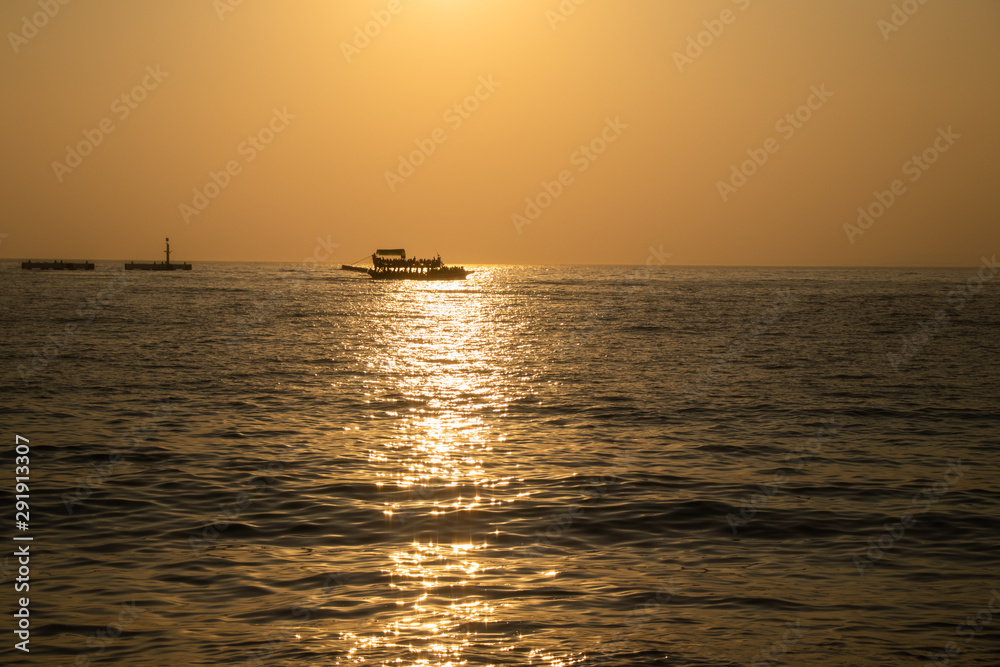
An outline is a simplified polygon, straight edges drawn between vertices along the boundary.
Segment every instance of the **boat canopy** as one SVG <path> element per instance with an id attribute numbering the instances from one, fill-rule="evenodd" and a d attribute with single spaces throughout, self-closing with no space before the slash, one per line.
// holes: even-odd
<path id="1" fill-rule="evenodd" d="M 378 249 L 376 252 L 377 255 L 384 256 L 393 256 L 400 257 L 405 259 L 406 254 L 404 249 Z"/>

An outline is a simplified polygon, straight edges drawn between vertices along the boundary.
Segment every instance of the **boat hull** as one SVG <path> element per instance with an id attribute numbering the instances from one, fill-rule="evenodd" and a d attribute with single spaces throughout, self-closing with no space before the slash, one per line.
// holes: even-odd
<path id="1" fill-rule="evenodd" d="M 460 268 L 448 268 L 440 269 L 431 269 L 423 271 L 408 271 L 404 269 L 368 269 L 367 272 L 374 280 L 464 280 L 471 271 Z"/>

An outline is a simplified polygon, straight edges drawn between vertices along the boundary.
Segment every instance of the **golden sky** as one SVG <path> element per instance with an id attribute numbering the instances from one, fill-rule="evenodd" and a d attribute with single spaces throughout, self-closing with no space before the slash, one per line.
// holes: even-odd
<path id="1" fill-rule="evenodd" d="M 643 263 L 651 246 L 672 254 L 671 263 L 726 265 L 975 265 L 1000 250 L 1000 199 L 995 195 L 1000 151 L 1000 3 L 993 0 L 375 0 L 103 0 L 6 0 L 0 5 L 2 105 L 0 257 L 44 259 L 159 259 L 167 235 L 178 260 L 299 261 L 321 245 L 336 246 L 328 261 L 351 262 L 379 247 L 405 247 L 411 255 L 441 254 L 455 263 Z"/>

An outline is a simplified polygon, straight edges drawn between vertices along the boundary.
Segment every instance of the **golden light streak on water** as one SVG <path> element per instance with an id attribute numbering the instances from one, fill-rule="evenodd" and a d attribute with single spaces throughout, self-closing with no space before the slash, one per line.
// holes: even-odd
<path id="1" fill-rule="evenodd" d="M 494 448 L 507 438 L 494 421 L 483 420 L 484 407 L 493 414 L 505 414 L 511 402 L 524 397 L 504 394 L 520 382 L 498 387 L 496 380 L 507 372 L 497 360 L 519 352 L 515 332 L 497 325 L 496 296 L 486 305 L 479 291 L 466 285 L 422 285 L 414 283 L 398 286 L 380 297 L 386 301 L 381 311 L 403 313 L 413 325 L 403 329 L 388 319 L 380 323 L 367 365 L 373 378 L 367 382 L 369 405 L 392 405 L 371 418 L 391 418 L 395 424 L 390 436 L 368 450 L 368 462 L 375 471 L 372 481 L 386 497 L 380 508 L 388 527 L 400 530 L 401 544 L 387 552 L 389 561 L 381 571 L 389 580 L 388 595 L 371 601 L 389 611 L 380 612 L 374 630 L 341 635 L 351 646 L 349 664 L 443 667 L 465 664 L 483 654 L 518 649 L 530 664 L 569 665 L 575 659 L 539 651 L 527 652 L 522 634 L 511 630 L 505 590 L 518 590 L 527 583 L 512 573 L 523 565 L 498 561 L 490 552 L 502 535 L 498 527 L 480 535 L 468 532 L 472 513 L 510 507 L 528 499 L 532 492 L 523 488 L 524 478 L 492 472 L 518 466 Z M 406 527 L 430 517 L 439 537 L 433 538 Z M 531 577 L 556 577 L 555 570 Z"/>
<path id="2" fill-rule="evenodd" d="M 389 496 L 381 509 L 387 521 L 405 530 L 406 522 L 421 516 L 433 516 L 441 535 L 460 535 L 464 515 L 525 496 L 522 492 L 513 497 L 506 489 L 514 477 L 491 477 L 489 470 L 495 444 L 504 438 L 472 411 L 489 403 L 498 411 L 505 411 L 508 400 L 482 379 L 493 375 L 476 350 L 501 343 L 477 296 L 460 286 L 431 287 L 406 284 L 383 298 L 396 302 L 390 307 L 419 317 L 421 324 L 403 331 L 386 322 L 368 365 L 378 381 L 370 383 L 370 397 L 391 398 L 401 407 L 384 413 L 399 420 L 394 436 L 369 451 L 369 463 L 379 471 L 372 481 Z M 442 667 L 466 664 L 463 653 L 473 642 L 484 642 L 478 631 L 488 629 L 502 604 L 468 588 L 485 575 L 495 583 L 503 566 L 488 562 L 489 538 L 498 539 L 497 530 L 448 543 L 416 537 L 390 553 L 391 563 L 384 569 L 395 597 L 391 616 L 382 621 L 378 632 L 343 634 L 342 638 L 353 643 L 348 662 L 370 665 L 364 656 L 395 653 L 397 658 L 382 664 Z"/>

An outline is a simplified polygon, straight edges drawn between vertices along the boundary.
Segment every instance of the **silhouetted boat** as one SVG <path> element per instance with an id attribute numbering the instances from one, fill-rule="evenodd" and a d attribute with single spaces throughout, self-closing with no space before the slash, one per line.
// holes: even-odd
<path id="1" fill-rule="evenodd" d="M 445 265 L 439 255 L 432 259 L 407 258 L 404 249 L 379 249 L 371 255 L 372 266 L 341 265 L 341 269 L 349 271 L 366 273 L 372 278 L 378 280 L 458 280 L 465 279 L 472 271 L 468 270 L 463 267 Z"/>
<path id="2" fill-rule="evenodd" d="M 61 260 L 57 260 L 50 262 L 24 261 L 21 265 L 21 269 L 60 270 L 94 270 L 95 266 L 92 262 L 65 262 Z"/>
<path id="3" fill-rule="evenodd" d="M 189 263 L 180 263 L 178 264 L 170 262 L 170 253 L 169 238 L 166 238 L 166 247 L 165 251 L 166 257 L 166 261 L 162 263 L 158 262 L 146 263 L 142 263 L 130 262 L 125 264 L 124 268 L 127 270 L 141 270 L 162 271 L 185 270 L 192 270 L 192 265 Z"/>

